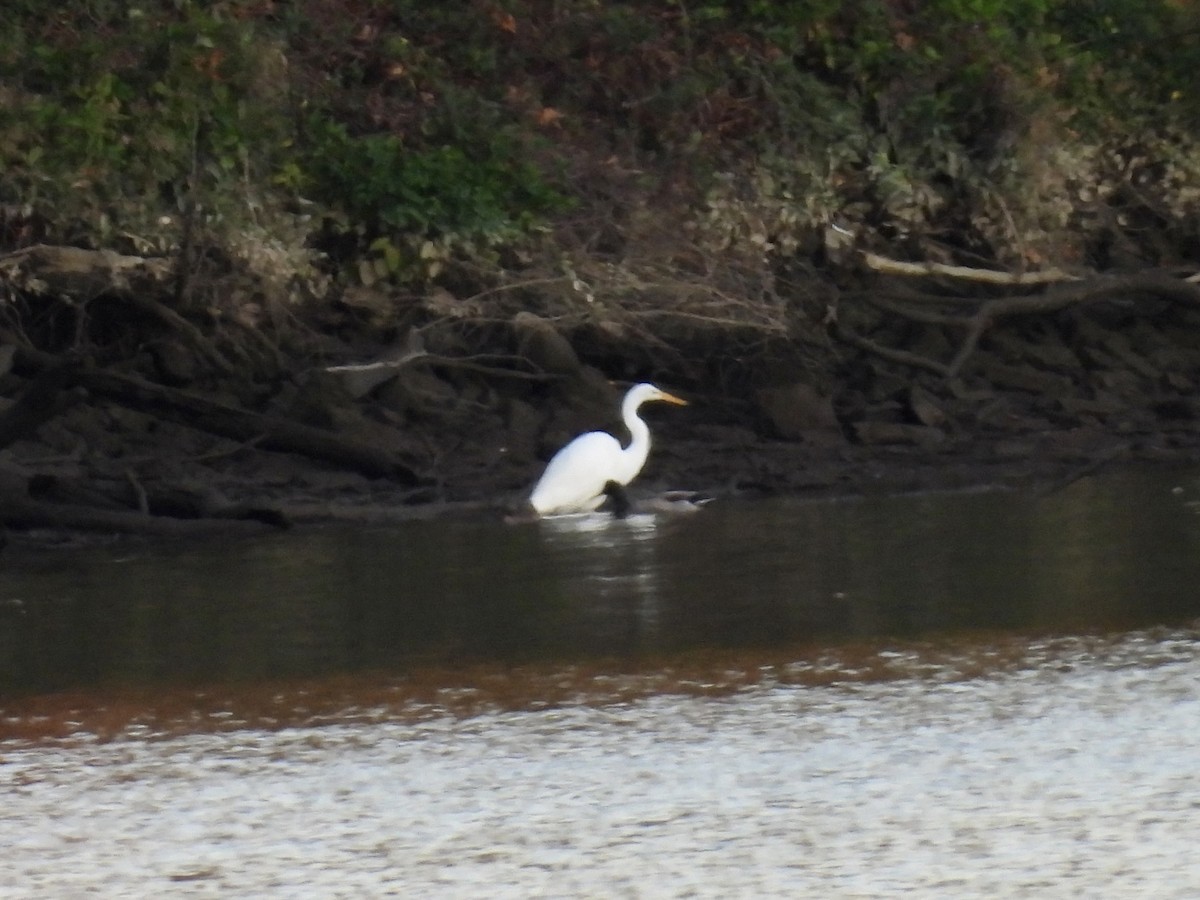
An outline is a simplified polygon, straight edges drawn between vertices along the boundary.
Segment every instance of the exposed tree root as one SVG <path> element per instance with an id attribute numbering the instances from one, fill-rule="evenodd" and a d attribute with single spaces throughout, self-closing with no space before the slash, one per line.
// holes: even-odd
<path id="1" fill-rule="evenodd" d="M 931 371 L 950 379 L 959 375 L 975 351 L 981 338 L 997 321 L 1007 318 L 1052 313 L 1075 306 L 1108 300 L 1129 300 L 1148 296 L 1179 303 L 1200 304 L 1200 283 L 1193 276 L 1184 278 L 1158 271 L 1116 275 L 1095 274 L 1085 278 L 1054 270 L 1032 273 L 1010 273 L 930 263 L 905 263 L 867 253 L 866 262 L 873 271 L 896 276 L 947 279 L 1001 286 L 1044 285 L 1041 292 L 985 299 L 956 295 L 917 294 L 912 291 L 866 295 L 866 299 L 882 310 L 914 322 L 958 328 L 965 332 L 954 355 L 947 363 L 878 344 L 838 324 L 833 333 L 847 343 L 892 362 Z M 944 312 L 946 306 L 971 312 Z M 922 304 L 940 306 L 932 310 L 915 304 Z"/>
<path id="2" fill-rule="evenodd" d="M 0 278 L 11 287 L 31 295 L 45 296 L 81 306 L 102 297 L 119 299 L 179 335 L 219 371 L 225 374 L 234 373 L 234 366 L 199 328 L 175 310 L 153 298 L 164 294 L 172 279 L 174 262 L 166 258 L 123 255 L 110 251 L 47 245 L 35 245 L 0 255 Z"/>

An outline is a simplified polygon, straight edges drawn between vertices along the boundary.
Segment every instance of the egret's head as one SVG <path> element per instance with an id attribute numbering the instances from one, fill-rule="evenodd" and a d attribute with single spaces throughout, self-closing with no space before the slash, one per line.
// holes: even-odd
<path id="1" fill-rule="evenodd" d="M 688 405 L 687 401 L 660 389 L 656 386 L 648 383 L 640 383 L 631 388 L 626 397 L 626 403 L 630 403 L 635 407 L 649 401 L 660 401 L 683 406 Z"/>

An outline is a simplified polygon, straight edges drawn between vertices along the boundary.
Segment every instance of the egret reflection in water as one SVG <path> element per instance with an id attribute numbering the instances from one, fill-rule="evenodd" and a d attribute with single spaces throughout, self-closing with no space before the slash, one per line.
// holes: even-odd
<path id="1" fill-rule="evenodd" d="M 680 526 L 671 517 L 652 514 L 637 514 L 617 519 L 602 513 L 546 518 L 537 523 L 545 551 L 564 571 L 564 583 L 570 586 L 569 605 L 590 614 L 595 629 L 605 627 L 617 633 L 624 632 L 627 648 L 651 647 L 655 645 L 663 613 L 663 598 L 660 594 L 661 553 L 666 552 L 659 531 Z"/>

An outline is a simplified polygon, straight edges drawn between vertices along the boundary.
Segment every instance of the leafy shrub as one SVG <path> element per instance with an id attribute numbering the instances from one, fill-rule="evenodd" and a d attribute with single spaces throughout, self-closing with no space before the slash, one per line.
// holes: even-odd
<path id="1" fill-rule="evenodd" d="M 562 195 L 547 184 L 533 165 L 520 159 L 504 141 L 496 140 L 475 157 L 463 148 L 449 144 L 410 150 L 395 135 L 381 134 L 351 137 L 343 126 L 327 120 L 317 120 L 313 130 L 317 132 L 307 161 L 311 171 L 312 187 L 318 197 L 343 208 L 351 216 L 376 229 L 431 235 L 457 234 L 466 237 L 489 238 L 529 225 L 535 215 L 560 206 L 565 201 Z"/>

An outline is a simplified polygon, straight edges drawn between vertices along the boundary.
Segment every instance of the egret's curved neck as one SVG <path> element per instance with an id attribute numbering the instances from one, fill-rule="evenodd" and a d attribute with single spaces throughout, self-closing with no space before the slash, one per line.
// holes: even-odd
<path id="1" fill-rule="evenodd" d="M 622 405 L 623 420 L 631 436 L 631 443 L 621 451 L 624 470 L 621 474 L 620 484 L 627 484 L 636 476 L 646 461 L 650 448 L 650 434 L 648 426 L 637 413 L 642 401 L 636 397 L 626 397 Z"/>

